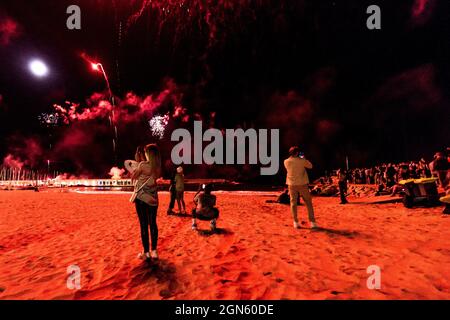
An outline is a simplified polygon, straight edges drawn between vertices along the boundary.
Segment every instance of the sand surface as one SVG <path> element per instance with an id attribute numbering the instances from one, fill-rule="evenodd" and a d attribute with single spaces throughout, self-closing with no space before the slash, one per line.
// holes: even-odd
<path id="1" fill-rule="evenodd" d="M 160 261 L 149 265 L 135 258 L 141 247 L 137 215 L 128 200 L 129 195 L 64 193 L 58 192 L 0 191 L 0 299 L 450 299 L 450 217 L 442 215 L 442 207 L 430 209 L 406 209 L 400 204 L 366 204 L 363 198 L 348 198 L 356 203 L 340 206 L 337 198 L 314 198 L 317 220 L 324 229 L 312 232 L 305 223 L 300 231 L 293 228 L 288 206 L 265 203 L 272 196 L 247 193 L 220 193 L 218 202 L 221 212 L 218 234 L 200 234 L 191 230 L 191 217 L 166 216 L 168 193 L 161 194 L 158 216 Z M 381 267 L 381 290 L 367 289 L 367 268 L 370 264 Z M 71 265 L 78 265 L 81 271 L 81 290 L 67 289 L 67 268 Z M 207 230 L 210 224 L 201 221 L 198 228 Z M 192 193 L 188 193 L 185 199 L 190 209 Z M 305 221 L 306 213 L 302 205 L 299 216 Z"/>

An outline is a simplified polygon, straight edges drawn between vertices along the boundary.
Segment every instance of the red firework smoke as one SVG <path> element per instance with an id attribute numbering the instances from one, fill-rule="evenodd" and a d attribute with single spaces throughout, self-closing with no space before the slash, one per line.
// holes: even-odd
<path id="1" fill-rule="evenodd" d="M 12 40 L 16 38 L 20 35 L 19 25 L 12 19 L 7 17 L 1 17 L 0 15 L 0 45 L 4 46 L 9 45 Z"/>
<path id="2" fill-rule="evenodd" d="M 411 12 L 412 23 L 415 25 L 421 25 L 427 22 L 428 20 L 431 16 L 432 15 L 435 4 L 435 0 L 415 0 L 415 1 L 412 7 Z"/>
<path id="3" fill-rule="evenodd" d="M 187 114 L 187 109 L 181 105 L 182 94 L 178 87 L 171 79 L 165 82 L 165 89 L 160 92 L 144 96 L 140 96 L 132 92 L 127 92 L 123 98 L 115 97 L 116 102 L 115 113 L 115 122 L 122 124 L 127 124 L 137 122 L 147 121 L 162 107 L 166 106 L 172 110 L 165 110 L 164 113 L 168 111 L 173 114 L 172 118 L 180 118 L 185 122 L 190 118 Z M 104 119 L 108 118 L 113 108 L 109 101 L 106 93 L 93 93 L 83 104 L 67 101 L 62 105 L 56 103 L 53 107 L 55 111 L 63 123 L 67 124 L 80 121 L 85 121 L 97 119 Z"/>
<path id="4" fill-rule="evenodd" d="M 426 64 L 410 70 L 408 70 L 387 80 L 385 84 L 379 88 L 375 95 L 372 99 L 372 103 L 381 101 L 388 102 L 402 101 L 402 105 L 398 106 L 406 105 L 411 109 L 417 111 L 423 111 L 440 105 L 442 98 L 442 94 L 436 83 L 435 76 L 436 73 L 435 68 L 432 64 Z"/>
<path id="5" fill-rule="evenodd" d="M 3 160 L 3 166 L 16 169 L 21 169 L 23 168 L 25 164 L 18 158 L 17 158 L 11 154 L 8 154 Z"/>

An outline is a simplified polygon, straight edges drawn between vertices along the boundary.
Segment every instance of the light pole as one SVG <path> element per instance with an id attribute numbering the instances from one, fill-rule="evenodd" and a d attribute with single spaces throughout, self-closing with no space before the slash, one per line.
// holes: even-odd
<path id="1" fill-rule="evenodd" d="M 28 66 L 29 70 L 34 76 L 38 78 L 42 78 L 46 77 L 49 73 L 49 69 L 45 63 L 45 62 L 39 59 L 33 59 L 29 61 Z M 47 176 L 51 175 L 50 174 L 50 160 L 47 160 L 47 172 L 48 172 Z M 36 178 L 36 185 L 38 188 L 38 181 L 37 183 L 38 178 Z M 18 178 L 19 180 L 19 175 Z"/>
<path id="2" fill-rule="evenodd" d="M 112 92 L 108 76 L 102 64 L 97 62 L 98 63 L 91 62 L 91 66 L 94 71 L 100 72 L 102 73 L 106 83 L 109 94 L 109 96 L 112 106 L 111 115 L 109 116 L 110 124 L 113 128 L 114 132 L 113 145 L 113 150 L 115 159 L 115 163 L 117 166 L 117 148 L 118 132 L 117 127 L 115 121 L 115 101 L 114 96 Z"/>
<path id="3" fill-rule="evenodd" d="M 102 64 L 100 63 L 91 63 L 91 65 L 93 70 L 98 72 L 98 71 L 102 72 L 103 75 L 106 82 L 109 93 L 111 99 L 113 98 L 112 91 L 111 89 L 109 80 L 104 68 Z"/>

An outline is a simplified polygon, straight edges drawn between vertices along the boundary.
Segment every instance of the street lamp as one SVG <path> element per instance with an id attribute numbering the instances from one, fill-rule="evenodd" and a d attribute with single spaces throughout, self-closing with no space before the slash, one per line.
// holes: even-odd
<path id="1" fill-rule="evenodd" d="M 94 71 L 102 73 L 108 88 L 109 96 L 111 101 L 112 107 L 111 114 L 113 114 L 109 117 L 110 123 L 110 124 L 114 126 L 114 130 L 113 149 L 115 158 L 116 166 L 117 164 L 117 154 L 116 147 L 117 149 L 118 132 L 117 127 L 115 121 L 115 101 L 114 96 L 112 92 L 109 80 L 106 72 L 102 64 L 97 62 L 91 62 L 91 66 Z"/>
<path id="2" fill-rule="evenodd" d="M 91 63 L 92 68 L 93 70 L 98 72 L 102 72 L 104 78 L 106 82 L 110 97 L 112 100 L 114 105 L 114 99 L 110 85 L 108 77 L 102 64 L 100 63 Z"/>
<path id="3" fill-rule="evenodd" d="M 45 77 L 48 73 L 49 72 L 48 68 L 44 62 L 40 60 L 35 59 L 31 61 L 30 61 L 28 67 L 29 65 L 29 69 L 33 75 L 40 78 Z"/>

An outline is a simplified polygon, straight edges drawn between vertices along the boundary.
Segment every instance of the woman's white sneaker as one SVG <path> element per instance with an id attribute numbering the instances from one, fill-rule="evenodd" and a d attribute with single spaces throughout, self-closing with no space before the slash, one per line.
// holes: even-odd
<path id="1" fill-rule="evenodd" d="M 158 259 L 158 257 L 159 259 L 158 254 L 156 250 L 152 250 L 151 253 L 151 258 L 154 259 Z"/>
<path id="2" fill-rule="evenodd" d="M 293 226 L 294 224 L 294 228 L 299 229 L 300 229 L 300 226 L 298 222 L 294 221 Z"/>

